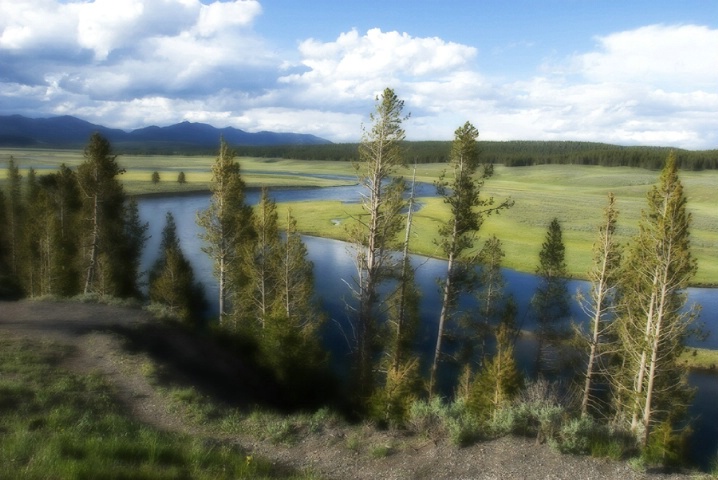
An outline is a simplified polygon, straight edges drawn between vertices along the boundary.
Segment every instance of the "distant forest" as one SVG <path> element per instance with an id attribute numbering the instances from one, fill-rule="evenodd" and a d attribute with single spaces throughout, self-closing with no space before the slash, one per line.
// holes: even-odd
<path id="1" fill-rule="evenodd" d="M 630 147 L 590 142 L 554 141 L 479 141 L 483 160 L 514 167 L 550 164 L 565 164 L 636 167 L 657 170 L 662 168 L 669 151 L 674 150 L 680 169 L 697 171 L 711 169 L 718 169 L 718 150 L 694 151 L 675 149 L 664 147 Z M 353 161 L 358 160 L 358 144 L 354 143 L 338 144 L 266 146 L 259 147 L 249 146 L 236 146 L 236 153 L 241 156 L 308 160 Z M 407 158 L 411 163 L 439 163 L 448 161 L 451 145 L 450 141 L 422 141 L 418 142 L 406 142 Z"/>

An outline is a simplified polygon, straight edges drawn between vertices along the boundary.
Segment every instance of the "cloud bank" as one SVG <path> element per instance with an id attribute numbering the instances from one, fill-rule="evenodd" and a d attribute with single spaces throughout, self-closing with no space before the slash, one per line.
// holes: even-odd
<path id="1" fill-rule="evenodd" d="M 417 37 L 409 33 L 377 29 L 340 31 L 332 42 L 309 38 L 299 41 L 291 55 L 278 53 L 272 39 L 258 36 L 254 26 L 264 13 L 258 0 L 215 1 L 183 0 L 106 0 L 63 2 L 52 0 L 17 0 L 0 3 L 0 114 L 20 113 L 30 116 L 74 115 L 109 126 L 130 129 L 153 124 L 165 125 L 185 120 L 242 128 L 251 131 L 267 130 L 311 133 L 336 141 L 357 141 L 377 94 L 387 86 L 394 88 L 412 115 L 406 126 L 408 139 L 452 139 L 454 129 L 469 120 L 479 128 L 482 138 L 496 140 L 521 139 L 589 140 L 625 144 L 666 145 L 687 148 L 718 148 L 718 30 L 699 25 L 651 25 L 594 38 L 593 48 L 563 58 L 546 60 L 540 69 L 525 73 L 523 77 L 496 78 L 482 72 L 481 63 L 488 60 L 480 45 L 464 45 L 433 37 Z"/>

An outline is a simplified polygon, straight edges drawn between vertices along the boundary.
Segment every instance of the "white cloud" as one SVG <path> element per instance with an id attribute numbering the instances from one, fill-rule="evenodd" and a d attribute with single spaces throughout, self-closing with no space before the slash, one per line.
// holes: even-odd
<path id="1" fill-rule="evenodd" d="M 38 54 L 43 49 L 49 49 L 55 56 L 60 49 L 71 48 L 75 45 L 75 33 L 77 29 L 78 18 L 73 5 L 62 5 L 53 0 L 17 0 L 0 2 L 0 51 L 5 50 L 12 52 L 30 51 Z"/>
<path id="2" fill-rule="evenodd" d="M 73 114 L 94 122 L 127 129 L 153 124 L 164 125 L 189 120 L 253 130 L 275 130 L 311 133 L 337 141 L 357 141 L 372 109 L 375 96 L 387 86 L 394 88 L 412 115 L 405 125 L 409 139 L 451 139 L 454 130 L 467 120 L 477 125 L 483 139 L 549 139 L 605 141 L 625 144 L 646 143 L 694 148 L 715 148 L 718 143 L 718 30 L 696 25 L 653 25 L 596 38 L 595 50 L 581 52 L 519 78 L 497 80 L 484 75 L 476 63 L 480 47 L 374 28 L 363 33 L 353 30 L 338 34 L 334 41 L 303 40 L 294 53 L 279 57 L 270 40 L 258 37 L 252 26 L 263 10 L 257 0 L 218 1 L 182 0 L 103 0 L 62 3 L 55 0 L 18 0 L 0 3 L 0 112 L 34 115 Z"/>
<path id="3" fill-rule="evenodd" d="M 137 21 L 143 14 L 144 6 L 141 0 L 96 0 L 95 2 L 84 5 L 78 9 L 79 19 L 77 33 L 78 44 L 83 47 L 94 51 L 96 60 L 104 60 L 113 49 L 124 45 L 131 40 L 136 29 Z"/>
<path id="4" fill-rule="evenodd" d="M 258 1 L 252 0 L 238 0 L 228 3 L 215 2 L 208 5 L 202 5 L 196 28 L 199 34 L 203 36 L 209 36 L 214 34 L 236 26 L 248 26 L 261 12 L 261 6 Z"/>
<path id="5" fill-rule="evenodd" d="M 303 87 L 307 101 L 317 101 L 323 98 L 332 98 L 338 103 L 370 100 L 388 85 L 397 86 L 452 73 L 466 69 L 476 54 L 476 48 L 442 40 L 434 37 L 426 38 L 413 37 L 406 33 L 383 32 L 379 29 L 372 29 L 362 36 L 355 30 L 340 34 L 336 41 L 323 43 L 312 39 L 306 40 L 299 45 L 299 51 L 302 56 L 301 62 L 309 71 L 284 76 L 279 79 L 283 83 Z"/>
<path id="6" fill-rule="evenodd" d="M 705 26 L 687 25 L 652 25 L 625 32 L 621 32 L 598 38 L 600 50 L 577 56 L 576 62 L 581 74 L 590 81 L 605 82 L 617 82 L 646 83 L 662 88 L 681 90 L 712 87 L 718 86 L 718 30 L 712 30 Z"/>

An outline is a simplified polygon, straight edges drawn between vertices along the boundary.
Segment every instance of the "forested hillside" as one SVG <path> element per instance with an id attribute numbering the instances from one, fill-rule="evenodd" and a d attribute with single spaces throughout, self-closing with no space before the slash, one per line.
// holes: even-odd
<path id="1" fill-rule="evenodd" d="M 527 166 L 545 164 L 567 164 L 638 167 L 653 169 L 660 169 L 663 165 L 670 148 L 662 147 L 627 147 L 601 143 L 562 141 L 479 141 L 481 153 L 484 160 L 509 166 Z M 312 145 L 293 145 L 258 147 L 237 147 L 237 153 L 242 156 L 283 158 L 287 159 L 357 161 L 358 144 L 352 143 L 340 144 Z M 420 142 L 406 142 L 407 158 L 418 163 L 446 162 L 450 151 L 450 141 L 422 141 Z M 718 168 L 718 150 L 697 151 L 675 150 L 678 166 L 684 170 L 701 170 Z"/>

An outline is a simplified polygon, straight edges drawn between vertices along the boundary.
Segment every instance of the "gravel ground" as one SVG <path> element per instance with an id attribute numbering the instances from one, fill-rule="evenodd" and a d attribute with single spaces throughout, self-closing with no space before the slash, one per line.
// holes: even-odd
<path id="1" fill-rule="evenodd" d="M 583 479 L 673 479 L 710 478 L 694 474 L 665 474 L 636 471 L 625 462 L 561 454 L 547 446 L 526 438 L 506 437 L 461 448 L 455 446 L 444 440 L 434 441 L 425 437 L 390 431 L 379 431 L 367 426 L 327 426 L 318 433 L 307 433 L 291 445 L 278 445 L 246 435 L 218 436 L 203 428 L 183 422 L 177 415 L 170 414 L 167 406 L 142 373 L 142 355 L 131 355 L 122 349 L 122 338 L 113 330 L 154 321 L 142 310 L 104 305 L 61 302 L 22 302 L 0 302 L 0 334 L 9 337 L 27 337 L 48 339 L 76 347 L 76 355 L 69 360 L 67 366 L 78 371 L 101 371 L 115 388 L 119 399 L 136 418 L 164 430 L 180 432 L 237 443 L 250 455 L 260 455 L 279 465 L 298 470 L 307 470 L 329 479 L 558 479 L 574 480 Z M 187 348 L 185 338 L 177 344 Z"/>

